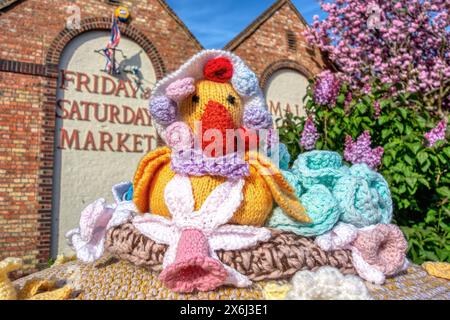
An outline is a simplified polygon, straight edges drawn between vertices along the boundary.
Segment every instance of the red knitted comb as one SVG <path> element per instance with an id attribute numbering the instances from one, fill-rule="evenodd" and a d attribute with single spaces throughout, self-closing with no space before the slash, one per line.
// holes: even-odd
<path id="1" fill-rule="evenodd" d="M 210 60 L 205 64 L 203 72 L 205 78 L 212 81 L 219 82 L 223 83 L 228 81 L 232 78 L 233 72 L 233 67 L 231 61 L 227 58 L 222 57 L 218 57 Z"/>

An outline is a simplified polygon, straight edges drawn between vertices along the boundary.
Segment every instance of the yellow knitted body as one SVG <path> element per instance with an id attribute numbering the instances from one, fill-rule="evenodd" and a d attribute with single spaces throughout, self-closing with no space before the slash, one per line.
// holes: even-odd
<path id="1" fill-rule="evenodd" d="M 250 168 L 250 176 L 245 178 L 245 184 L 243 190 L 244 199 L 241 205 L 235 213 L 231 222 L 236 224 L 262 226 L 273 208 L 273 199 L 270 191 L 263 179 L 254 168 Z M 150 212 L 167 217 L 171 217 L 164 200 L 164 190 L 168 182 L 173 178 L 175 174 L 171 169 L 169 163 L 163 166 L 155 175 L 150 187 L 148 196 L 150 204 Z M 200 176 L 202 177 L 191 176 L 190 179 L 192 186 L 195 203 L 195 210 L 198 210 L 213 190 L 222 183 L 226 181 L 226 178 L 209 176 Z"/>
<path id="2" fill-rule="evenodd" d="M 243 115 L 243 108 L 241 99 L 230 83 L 219 83 L 208 80 L 200 80 L 195 83 L 196 91 L 195 95 L 198 97 L 198 101 L 194 102 L 192 96 L 183 100 L 180 104 L 179 110 L 180 114 L 180 120 L 186 123 L 196 133 L 196 128 L 194 125 L 195 121 L 200 121 L 201 118 L 209 101 L 214 101 L 223 105 L 229 111 L 234 123 L 236 127 L 240 127 Z M 234 104 L 232 104 L 227 100 L 230 95 L 235 98 Z"/>
<path id="3" fill-rule="evenodd" d="M 259 226 L 263 226 L 272 211 L 274 199 L 292 218 L 302 222 L 307 222 L 311 221 L 295 195 L 293 189 L 283 177 L 280 171 L 268 160 L 255 153 L 248 153 L 247 158 L 250 162 L 250 175 L 246 177 L 243 192 L 243 201 L 230 222 L 238 224 Z M 149 212 L 168 217 L 171 216 L 164 202 L 164 190 L 167 184 L 175 174 L 170 167 L 170 148 L 164 147 L 152 151 L 142 159 L 136 172 L 133 185 L 133 200 L 138 210 L 142 213 Z M 195 210 L 199 209 L 212 190 L 225 181 L 223 177 L 205 176 L 200 177 L 190 176 L 195 204 Z"/>

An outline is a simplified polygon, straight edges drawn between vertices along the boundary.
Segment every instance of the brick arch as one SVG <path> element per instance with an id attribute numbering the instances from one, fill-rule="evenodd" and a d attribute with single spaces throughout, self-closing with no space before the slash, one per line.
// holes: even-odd
<path id="1" fill-rule="evenodd" d="M 112 18 L 96 17 L 81 20 L 80 24 L 80 28 L 74 29 L 64 29 L 55 37 L 48 50 L 46 55 L 45 64 L 47 68 L 47 72 L 49 76 L 57 76 L 59 61 L 63 51 L 67 44 L 76 37 L 88 31 L 101 30 L 110 30 L 111 28 Z M 122 23 L 119 27 L 122 35 L 126 36 L 134 41 L 142 47 L 148 56 L 155 70 L 157 80 L 162 79 L 166 73 L 166 68 L 162 59 L 156 48 L 150 40 L 140 31 L 131 25 Z"/>
<path id="2" fill-rule="evenodd" d="M 111 30 L 112 18 L 105 18 L 97 17 L 84 19 L 80 23 L 80 28 L 72 30 L 65 28 L 55 37 L 48 49 L 45 59 L 42 75 L 45 80 L 45 93 L 42 102 L 42 107 L 44 120 L 44 124 L 40 138 L 39 151 L 40 156 L 39 160 L 38 181 L 38 228 L 40 236 L 36 240 L 36 246 L 38 251 L 37 258 L 41 266 L 45 265 L 50 257 L 57 252 L 52 252 L 55 241 L 51 239 L 55 234 L 54 232 L 57 227 L 54 223 L 52 216 L 53 212 L 53 202 L 52 202 L 54 187 L 53 182 L 55 158 L 54 142 L 56 137 L 56 115 L 55 110 L 56 104 L 57 84 L 59 63 L 64 49 L 74 38 L 88 31 L 103 30 Z M 148 56 L 155 70 L 157 80 L 162 79 L 166 73 L 166 68 L 162 59 L 156 48 L 150 40 L 140 31 L 131 25 L 122 23 L 119 27 L 122 35 L 126 36 L 141 46 Z"/>
<path id="3" fill-rule="evenodd" d="M 307 69 L 296 61 L 286 59 L 284 60 L 280 60 L 273 63 L 268 66 L 263 72 L 260 78 L 260 83 L 261 87 L 264 90 L 269 80 L 273 74 L 282 69 L 290 69 L 298 72 L 304 76 L 309 79 L 313 77 L 313 74 Z"/>

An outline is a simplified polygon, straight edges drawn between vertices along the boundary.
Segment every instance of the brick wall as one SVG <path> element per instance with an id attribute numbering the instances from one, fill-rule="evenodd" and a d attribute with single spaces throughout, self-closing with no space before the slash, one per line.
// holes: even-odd
<path id="1" fill-rule="evenodd" d="M 70 14 L 66 12 L 66 7 L 75 4 L 81 8 L 81 20 L 96 18 L 110 18 L 114 7 L 108 4 L 106 0 L 78 0 L 74 1 L 54 0 L 26 0 L 18 2 L 10 8 L 5 8 L 0 20 L 0 59 L 11 60 L 40 64 L 44 64 L 48 50 L 53 41 L 64 28 Z M 172 12 L 162 0 L 143 0 L 139 1 L 122 1 L 122 3 L 129 6 L 132 18 L 130 25 L 136 28 L 152 42 L 163 59 L 168 71 L 174 70 L 187 58 L 201 49 L 200 45 L 186 28 L 175 20 Z"/>
<path id="2" fill-rule="evenodd" d="M 246 61 L 258 75 L 263 86 L 267 78 L 277 69 L 285 67 L 296 69 L 308 77 L 312 76 L 323 70 L 326 64 L 319 50 L 310 48 L 302 34 L 306 27 L 306 23 L 290 1 L 280 0 L 259 17 L 244 31 L 227 45 L 226 48 L 231 50 Z M 294 37 L 296 44 L 295 50 L 289 49 L 287 33 L 289 30 Z"/>
<path id="3" fill-rule="evenodd" d="M 25 273 L 34 271 L 37 267 L 46 265 L 50 256 L 51 230 L 51 208 L 55 114 L 57 65 L 64 46 L 74 37 L 84 31 L 109 28 L 111 15 L 114 7 L 108 4 L 106 0 L 80 0 L 76 1 L 44 0 L 4 1 L 0 0 L 0 215 L 0 260 L 9 256 L 23 257 L 25 264 Z M 132 20 L 128 25 L 121 25 L 122 33 L 130 37 L 142 46 L 154 64 L 159 79 L 167 72 L 174 70 L 187 59 L 200 50 L 201 46 L 173 12 L 162 0 L 149 0 L 145 1 L 122 1 L 130 8 Z M 81 8 L 82 30 L 65 30 L 67 15 L 66 6 L 74 4 Z"/>
<path id="4" fill-rule="evenodd" d="M 39 237 L 45 236 L 49 237 L 49 234 L 40 234 L 38 230 L 40 217 L 38 213 L 39 205 L 37 188 L 38 184 L 40 133 L 43 122 L 43 113 L 41 109 L 42 94 L 45 81 L 42 77 L 9 73 L 0 73 L 0 208 L 0 258 L 7 256 L 22 256 L 27 265 L 35 265 L 39 254 L 37 246 Z"/>

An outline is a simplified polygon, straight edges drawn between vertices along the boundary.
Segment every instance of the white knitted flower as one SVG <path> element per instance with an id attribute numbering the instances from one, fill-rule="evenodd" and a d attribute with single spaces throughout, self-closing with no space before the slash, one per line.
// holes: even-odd
<path id="1" fill-rule="evenodd" d="M 292 280 L 292 288 L 287 295 L 285 299 L 292 300 L 368 300 L 372 299 L 365 284 L 359 277 L 352 275 L 343 275 L 338 269 L 327 266 L 319 268 L 316 272 L 308 271 L 300 271 L 295 274 Z"/>
<path id="2" fill-rule="evenodd" d="M 134 214 L 136 207 L 132 201 L 122 201 L 124 191 L 128 189 L 130 183 L 121 183 L 113 187 L 113 193 L 116 203 L 111 205 L 106 204 L 105 199 L 101 198 L 90 204 L 82 211 L 78 227 L 67 232 L 65 236 L 69 246 L 76 252 L 77 258 L 84 262 L 93 262 L 101 257 L 104 251 L 104 245 L 107 231 L 128 221 Z"/>

